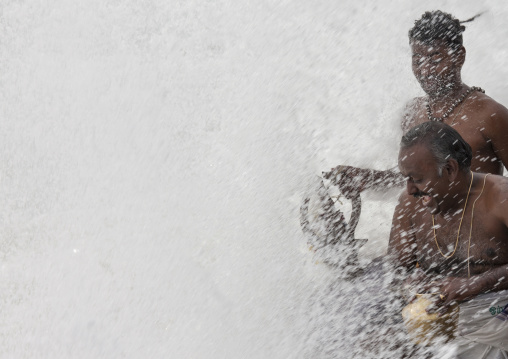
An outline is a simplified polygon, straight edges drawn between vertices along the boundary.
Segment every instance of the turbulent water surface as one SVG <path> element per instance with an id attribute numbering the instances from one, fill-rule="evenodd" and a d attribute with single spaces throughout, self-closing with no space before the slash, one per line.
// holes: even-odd
<path id="1" fill-rule="evenodd" d="M 311 257 L 298 223 L 298 210 L 303 192 L 314 175 L 339 163 L 382 169 L 396 166 L 399 113 L 405 102 L 420 91 L 411 73 L 407 31 L 425 10 L 440 8 L 464 19 L 486 10 L 485 14 L 469 26 L 464 35 L 468 55 L 462 76 L 467 84 L 480 86 L 501 103 L 508 104 L 507 67 L 508 30 L 505 25 L 508 9 L 506 1 L 429 1 L 422 3 L 403 1 L 140 1 L 128 0 L 46 1 L 2 1 L 0 5 L 0 309 L 0 358 L 283 358 L 326 357 L 333 348 L 357 345 L 348 326 L 332 333 L 319 323 L 341 320 L 340 310 L 353 287 L 332 281 L 334 274 Z M 384 253 L 394 204 L 393 194 L 366 193 L 358 237 L 371 240 L 362 253 L 365 259 Z"/>

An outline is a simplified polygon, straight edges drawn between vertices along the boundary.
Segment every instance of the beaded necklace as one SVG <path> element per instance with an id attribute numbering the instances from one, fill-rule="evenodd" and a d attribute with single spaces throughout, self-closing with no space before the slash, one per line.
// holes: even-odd
<path id="1" fill-rule="evenodd" d="M 482 93 L 486 93 L 483 89 L 479 87 L 473 86 L 463 93 L 461 97 L 454 101 L 451 107 L 446 111 L 444 113 L 442 117 L 433 117 L 432 114 L 429 103 L 427 100 L 426 106 L 427 116 L 430 122 L 431 121 L 443 121 L 454 111 L 456 107 L 464 101 L 472 92 L 477 91 Z"/>

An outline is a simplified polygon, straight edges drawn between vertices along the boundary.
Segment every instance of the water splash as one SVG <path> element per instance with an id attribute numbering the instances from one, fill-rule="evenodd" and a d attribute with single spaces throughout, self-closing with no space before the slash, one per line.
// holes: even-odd
<path id="1" fill-rule="evenodd" d="M 398 137 L 397 114 L 405 101 L 419 90 L 410 73 L 406 33 L 414 19 L 440 1 L 417 6 L 401 1 L 382 6 L 364 2 L 296 2 L 104 1 L 44 1 L 4 1 L 0 6 L 0 97 L 2 101 L 0 129 L 0 232 L 2 320 L 0 343 L 1 357 L 90 357 L 299 358 L 318 341 L 351 342 L 346 332 L 326 334 L 317 339 L 308 333 L 308 321 L 322 319 L 326 312 L 315 312 L 311 293 L 319 293 L 321 303 L 337 312 L 339 303 L 326 298 L 334 274 L 323 265 L 315 265 L 298 225 L 300 197 L 315 174 L 341 163 L 380 168 L 393 167 Z M 507 9 L 502 1 L 489 1 L 481 6 L 472 1 L 448 1 L 443 9 L 464 18 L 486 8 L 490 11 L 476 21 L 465 34 L 468 57 L 464 71 L 466 82 L 481 86 L 502 102 L 508 91 L 498 80 L 506 73 L 503 51 L 507 37 L 502 18 Z M 386 241 L 393 204 L 369 193 L 358 236 L 371 239 L 365 256 L 374 257 Z"/>

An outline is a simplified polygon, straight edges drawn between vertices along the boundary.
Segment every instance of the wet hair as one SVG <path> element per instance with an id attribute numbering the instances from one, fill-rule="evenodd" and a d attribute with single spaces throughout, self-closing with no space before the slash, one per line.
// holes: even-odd
<path id="1" fill-rule="evenodd" d="M 437 10 L 435 11 L 425 12 L 419 20 L 416 20 L 414 26 L 409 31 L 409 38 L 410 42 L 417 41 L 428 45 L 438 40 L 444 41 L 449 46 L 456 49 L 463 45 L 463 41 L 462 34 L 465 30 L 465 26 L 461 25 L 463 23 L 472 21 L 482 13 L 478 14 L 470 19 L 461 22 L 450 14 Z"/>
<path id="2" fill-rule="evenodd" d="M 409 148 L 418 144 L 422 144 L 428 148 L 438 163 L 439 175 L 442 176 L 442 170 L 447 163 L 449 159 L 455 159 L 458 163 L 459 169 L 465 172 L 469 171 L 471 165 L 472 155 L 472 150 L 470 146 L 460 135 L 455 129 L 441 122 L 428 121 L 416 126 L 412 128 L 402 137 L 400 145 L 401 149 Z"/>

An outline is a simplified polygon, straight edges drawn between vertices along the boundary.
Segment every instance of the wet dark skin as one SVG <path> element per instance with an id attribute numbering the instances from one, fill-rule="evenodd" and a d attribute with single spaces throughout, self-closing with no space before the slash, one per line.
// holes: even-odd
<path id="1" fill-rule="evenodd" d="M 411 43 L 412 55 L 412 67 L 413 73 L 427 96 L 413 99 L 408 105 L 401 125 L 404 133 L 411 128 L 428 120 L 425 102 L 429 101 L 432 117 L 442 117 L 444 112 L 450 108 L 451 104 L 470 88 L 461 81 L 461 70 L 465 61 L 466 51 L 463 45 L 456 49 L 451 48 L 441 41 L 435 41 L 432 46 L 417 42 Z M 508 110 L 485 94 L 475 91 L 468 96 L 443 122 L 453 127 L 473 149 L 473 156 L 471 170 L 485 173 L 502 174 L 503 166 L 508 167 Z"/>
<path id="2" fill-rule="evenodd" d="M 406 179 L 406 191 L 400 196 L 398 205 L 393 218 L 388 251 L 390 257 L 396 265 L 407 269 L 413 275 L 407 281 L 413 286 L 412 290 L 420 292 L 440 292 L 445 298 L 441 299 L 436 295 L 436 307 L 427 310 L 444 313 L 451 304 L 468 300 L 482 293 L 508 289 L 508 179 L 502 176 L 490 175 L 486 178 L 484 190 L 480 197 L 486 174 L 460 170 L 456 160 L 450 158 L 444 168 L 440 177 L 438 163 L 425 145 L 419 144 L 401 150 L 399 154 L 399 170 Z M 473 180 L 465 211 L 464 206 L 473 174 Z M 432 214 L 437 226 L 435 238 L 432 226 Z M 457 242 L 457 233 L 462 220 L 461 230 Z M 471 224 L 472 222 L 471 242 L 469 242 Z M 468 249 L 470 259 L 468 272 Z M 474 204 L 473 222 L 471 215 Z"/>
<path id="3" fill-rule="evenodd" d="M 427 96 L 412 99 L 407 105 L 401 123 L 403 133 L 407 132 L 410 128 L 429 120 L 425 104 L 429 103 L 432 117 L 441 117 L 452 106 L 453 102 L 462 96 L 470 87 L 462 82 L 461 75 L 461 70 L 466 58 L 466 50 L 462 45 L 454 49 L 438 40 L 429 45 L 418 42 L 411 43 L 413 73 Z M 453 127 L 472 148 L 473 154 L 471 169 L 479 172 L 497 174 L 503 174 L 503 166 L 508 168 L 508 110 L 503 106 L 485 94 L 474 91 L 445 118 L 443 122 Z M 349 166 L 339 166 L 323 174 L 325 178 L 331 179 L 339 187 L 346 196 L 350 193 L 360 192 L 366 189 L 382 190 L 388 187 L 402 184 L 403 180 L 397 172 L 390 170 L 382 171 L 362 169 Z"/>

